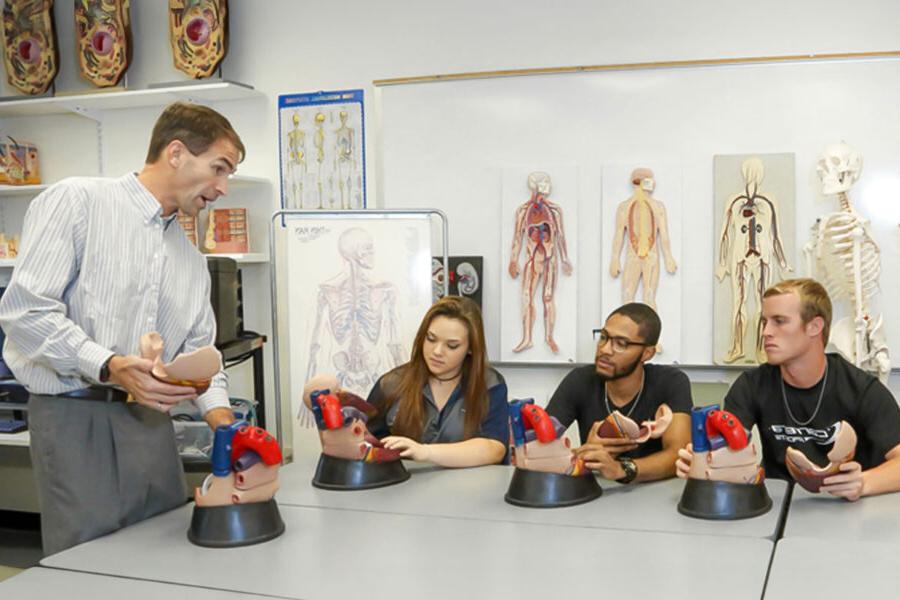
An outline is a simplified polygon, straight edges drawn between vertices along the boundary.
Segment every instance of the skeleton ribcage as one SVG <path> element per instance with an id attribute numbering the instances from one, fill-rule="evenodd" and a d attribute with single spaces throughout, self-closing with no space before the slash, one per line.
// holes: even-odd
<path id="1" fill-rule="evenodd" d="M 335 339 L 342 345 L 352 337 L 362 335 L 374 344 L 378 341 L 381 328 L 382 318 L 380 303 L 373 297 L 377 292 L 370 286 L 365 284 L 354 286 L 346 284 L 336 291 L 337 293 L 329 296 L 330 312 L 330 322 Z"/>
<path id="2" fill-rule="evenodd" d="M 863 231 L 860 240 L 860 285 L 863 299 L 870 297 L 878 291 L 878 281 L 880 274 L 880 252 L 870 233 L 868 222 L 854 213 L 840 212 L 827 215 L 819 219 L 812 229 L 812 245 L 816 264 L 817 276 L 826 287 L 832 299 L 844 297 L 855 300 L 855 277 L 853 263 L 853 231 L 858 227 Z"/>

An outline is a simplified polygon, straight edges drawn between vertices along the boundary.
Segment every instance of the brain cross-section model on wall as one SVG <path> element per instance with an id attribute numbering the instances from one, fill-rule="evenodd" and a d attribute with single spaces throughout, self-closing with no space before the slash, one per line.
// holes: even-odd
<path id="1" fill-rule="evenodd" d="M 367 272 L 374 268 L 375 250 L 372 236 L 362 228 L 352 227 L 342 233 L 338 242 L 339 252 L 345 264 L 344 269 L 334 277 L 319 284 L 316 318 L 311 342 L 307 378 L 321 371 L 334 371 L 344 389 L 367 392 L 380 375 L 403 362 L 402 347 L 399 341 L 397 309 L 398 292 L 395 284 L 385 281 L 374 281 Z M 330 346 L 329 355 L 323 356 L 323 348 Z M 327 338 L 331 344 L 324 344 Z"/>

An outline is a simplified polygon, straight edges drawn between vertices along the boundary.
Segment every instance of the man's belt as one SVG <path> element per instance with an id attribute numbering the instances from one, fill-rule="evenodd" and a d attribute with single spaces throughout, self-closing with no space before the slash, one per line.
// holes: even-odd
<path id="1" fill-rule="evenodd" d="M 103 386 L 93 386 L 82 389 L 58 394 L 54 396 L 61 397 L 72 398 L 105 402 L 127 402 L 128 393 L 115 388 Z"/>

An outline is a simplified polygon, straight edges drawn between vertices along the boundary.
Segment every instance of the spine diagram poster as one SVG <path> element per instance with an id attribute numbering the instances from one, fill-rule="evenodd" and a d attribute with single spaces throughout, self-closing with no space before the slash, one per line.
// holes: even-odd
<path id="1" fill-rule="evenodd" d="M 287 251 L 290 258 L 287 270 L 292 413 L 296 414 L 300 407 L 302 387 L 306 380 L 317 373 L 335 374 L 345 389 L 366 397 L 377 379 L 392 368 L 408 361 L 413 340 L 421 319 L 432 304 L 430 220 L 426 217 L 393 218 L 367 217 L 310 219 L 287 215 L 286 226 L 289 230 Z"/>
<path id="2" fill-rule="evenodd" d="M 363 90 L 345 90 L 341 91 L 283 95 L 279 96 L 279 147 L 281 182 L 281 206 L 286 209 L 361 209 L 366 207 L 365 144 Z"/>
<path id="3" fill-rule="evenodd" d="M 682 237 L 682 175 L 680 165 L 648 162 L 644 163 L 612 164 L 603 167 L 602 185 L 603 195 L 601 260 L 602 282 L 602 323 L 610 312 L 625 303 L 642 302 L 654 308 L 660 316 L 663 325 L 655 362 L 677 362 L 681 361 L 682 317 L 680 261 Z"/>
<path id="4" fill-rule="evenodd" d="M 503 170 L 502 191 L 501 262 L 505 267 L 501 279 L 501 360 L 531 362 L 574 362 L 576 347 L 577 268 L 577 169 L 573 167 L 546 167 L 529 169 L 509 168 Z"/>
<path id="5" fill-rule="evenodd" d="M 773 283 L 792 276 L 795 222 L 795 162 L 793 153 L 747 155 L 718 155 L 714 157 L 715 233 L 713 258 L 715 275 L 714 294 L 714 363 L 719 364 L 753 364 L 767 361 L 762 345 L 760 321 L 762 293 Z"/>

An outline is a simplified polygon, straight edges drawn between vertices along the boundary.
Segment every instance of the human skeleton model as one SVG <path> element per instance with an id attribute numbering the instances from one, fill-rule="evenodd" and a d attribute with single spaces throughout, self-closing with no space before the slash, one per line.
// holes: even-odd
<path id="1" fill-rule="evenodd" d="M 762 484 L 764 477 L 764 470 L 759 464 L 760 454 L 751 439 L 751 434 L 733 414 L 720 410 L 718 404 L 702 407 L 695 407 L 691 413 L 693 456 L 688 477 L 692 479 L 719 481 L 742 484 Z"/>
<path id="2" fill-rule="evenodd" d="M 614 279 L 622 272 L 623 278 L 621 299 L 623 304 L 634 301 L 638 285 L 643 278 L 643 302 L 656 310 L 656 294 L 659 278 L 659 252 L 660 246 L 665 259 L 666 271 L 671 274 L 676 271 L 677 265 L 671 253 L 665 205 L 650 196 L 656 187 L 652 169 L 639 168 L 632 171 L 631 178 L 635 193 L 617 207 L 610 273 Z M 620 260 L 621 251 L 627 231 L 628 239 L 623 272 Z"/>
<path id="3" fill-rule="evenodd" d="M 342 388 L 366 394 L 382 373 L 404 362 L 402 346 L 399 341 L 397 308 L 398 294 L 396 286 L 389 281 L 375 282 L 365 272 L 374 268 L 374 247 L 371 235 L 361 228 L 353 227 L 343 232 L 338 240 L 339 251 L 346 264 L 342 273 L 319 285 L 317 312 L 313 331 L 307 375 L 308 379 L 323 369 L 334 370 Z M 319 363 L 321 344 L 326 334 L 330 334 L 336 345 L 328 365 L 323 368 Z"/>
<path id="4" fill-rule="evenodd" d="M 335 158 L 335 170 L 337 174 L 341 200 L 341 209 L 351 209 L 352 176 L 355 168 L 354 147 L 354 129 L 347 126 L 348 112 L 340 111 L 339 116 L 341 124 L 335 132 L 336 153 Z"/>
<path id="5" fill-rule="evenodd" d="M 513 454 L 514 463 L 517 468 L 533 471 L 556 473 L 577 476 L 587 475 L 591 473 L 582 459 L 575 457 L 571 449 L 571 442 L 565 435 L 566 428 L 556 418 L 551 416 L 542 408 L 534 404 L 534 400 L 530 398 L 525 400 L 514 400 L 509 405 L 510 424 L 514 449 Z"/>
<path id="6" fill-rule="evenodd" d="M 316 149 L 317 173 L 318 208 L 323 209 L 323 194 L 322 167 L 325 157 L 324 145 L 325 135 L 323 126 L 325 121 L 325 115 L 320 112 L 314 116 L 316 127 L 314 137 L 314 145 Z"/>
<path id="7" fill-rule="evenodd" d="M 730 273 L 732 286 L 732 345 L 724 360 L 729 364 L 744 356 L 744 337 L 748 328 L 747 303 L 752 293 L 756 300 L 755 314 L 752 323 L 756 323 L 756 359 L 765 363 L 766 357 L 762 347 L 761 324 L 761 313 L 762 297 L 772 278 L 772 259 L 777 260 L 782 271 L 790 271 L 781 242 L 776 204 L 772 199 L 761 193 L 759 188 L 764 176 L 763 162 L 757 157 L 751 157 L 743 162 L 741 170 L 745 185 L 744 192 L 731 198 L 726 205 L 719 243 L 719 252 L 716 277 L 720 282 Z"/>
<path id="8" fill-rule="evenodd" d="M 560 350 L 553 337 L 556 310 L 555 312 L 554 295 L 561 261 L 564 275 L 571 275 L 572 266 L 568 259 L 563 222 L 562 208 L 547 199 L 551 192 L 551 180 L 549 174 L 542 172 L 534 172 L 528 175 L 528 186 L 532 191 L 531 198 L 517 209 L 508 273 L 515 279 L 519 274 L 518 258 L 524 236 L 525 240 L 525 260 L 523 265 L 522 306 L 523 339 L 512 351 L 519 352 L 532 347 L 532 332 L 535 316 L 533 297 L 539 281 L 543 276 L 542 296 L 544 312 L 545 342 L 555 354 Z"/>
<path id="9" fill-rule="evenodd" d="M 296 111 L 292 116 L 292 128 L 287 135 L 288 150 L 287 165 L 287 188 L 289 203 L 289 208 L 303 208 L 304 179 L 307 172 L 306 151 L 306 132 L 300 128 L 300 115 Z"/>
<path id="10" fill-rule="evenodd" d="M 358 460 L 368 463 L 394 462 L 401 459 L 399 450 L 390 450 L 367 429 L 367 421 L 376 415 L 378 409 L 355 394 L 341 390 L 336 377 L 321 373 L 309 380 L 304 387 L 304 405 L 313 415 L 319 433 L 323 454 L 347 460 Z"/>
<path id="11" fill-rule="evenodd" d="M 872 313 L 872 302 L 879 289 L 880 250 L 870 234 L 869 223 L 856 212 L 847 194 L 859 176 L 862 166 L 862 157 L 846 144 L 840 143 L 828 147 L 818 163 L 817 169 L 825 195 L 837 195 L 842 210 L 821 216 L 812 228 L 812 239 L 804 246 L 809 274 L 824 283 L 832 299 L 847 298 L 851 305 L 852 315 L 838 321 L 832 329 L 831 339 L 833 344 L 848 361 L 873 374 L 886 384 L 890 371 L 890 358 L 883 327 L 883 317 Z"/>

